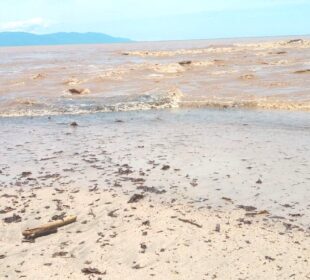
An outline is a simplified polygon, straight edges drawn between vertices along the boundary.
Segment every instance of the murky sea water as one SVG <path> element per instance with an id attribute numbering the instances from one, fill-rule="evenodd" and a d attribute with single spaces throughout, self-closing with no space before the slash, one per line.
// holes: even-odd
<path id="1" fill-rule="evenodd" d="M 105 45 L 59 46 L 4 48 L 0 48 L 0 116 L 28 116 L 93 113 L 100 112 L 143 110 L 185 107 L 196 108 L 203 107 L 276 109 L 310 111 L 310 40 L 306 37 L 299 40 L 292 38 L 264 39 L 214 40 L 119 44 Z"/>

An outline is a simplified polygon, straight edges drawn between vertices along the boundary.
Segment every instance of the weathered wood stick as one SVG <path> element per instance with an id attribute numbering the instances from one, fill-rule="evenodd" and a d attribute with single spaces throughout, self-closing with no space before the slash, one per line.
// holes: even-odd
<path id="1" fill-rule="evenodd" d="M 75 222 L 77 218 L 76 216 L 68 216 L 63 219 L 54 221 L 40 226 L 36 228 L 27 229 L 22 232 L 22 235 L 27 239 L 33 239 L 37 237 L 45 235 L 50 233 L 57 232 L 57 228 L 61 227 L 68 224 Z"/>

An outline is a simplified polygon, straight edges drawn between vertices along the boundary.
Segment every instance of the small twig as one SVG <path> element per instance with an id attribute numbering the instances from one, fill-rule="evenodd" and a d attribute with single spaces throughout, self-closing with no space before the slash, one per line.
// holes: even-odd
<path id="1" fill-rule="evenodd" d="M 184 223 L 188 223 L 195 226 L 199 228 L 202 228 L 202 225 L 197 224 L 197 223 L 187 219 L 178 218 L 178 220 L 184 222 Z"/>
<path id="2" fill-rule="evenodd" d="M 95 213 L 94 213 L 92 208 L 91 208 L 88 214 L 88 215 L 92 215 L 94 219 L 96 217 Z"/>
<path id="3" fill-rule="evenodd" d="M 114 213 L 120 209 L 116 209 L 111 211 L 108 213 L 108 217 L 109 216 L 113 218 L 116 218 L 118 216 Z"/>

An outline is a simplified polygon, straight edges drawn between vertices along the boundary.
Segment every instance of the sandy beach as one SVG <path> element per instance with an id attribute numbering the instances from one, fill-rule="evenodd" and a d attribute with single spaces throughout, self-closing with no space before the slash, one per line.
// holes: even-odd
<path id="1" fill-rule="evenodd" d="M 310 191 L 309 162 L 310 156 L 309 143 L 310 137 L 309 112 L 263 111 L 232 109 L 167 109 L 146 111 L 101 113 L 86 115 L 67 115 L 0 119 L 0 151 L 1 155 L 0 172 L 0 269 L 0 279 L 247 279 L 310 279 L 309 205 Z M 76 222 L 58 229 L 57 233 L 37 238 L 31 242 L 23 240 L 22 231 L 69 215 L 77 215 Z"/>

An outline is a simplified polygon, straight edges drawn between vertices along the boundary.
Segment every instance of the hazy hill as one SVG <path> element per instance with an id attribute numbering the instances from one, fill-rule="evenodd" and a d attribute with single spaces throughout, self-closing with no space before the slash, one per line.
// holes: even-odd
<path id="1" fill-rule="evenodd" d="M 130 42 L 130 40 L 125 38 L 120 38 L 114 37 L 101 33 L 77 33 L 73 32 L 69 33 L 63 33 L 65 32 L 40 35 L 36 34 L 21 32 L 0 32 L 0 46 L 16 46 L 39 45 L 55 45 L 78 44 L 94 44 L 111 43 Z"/>

